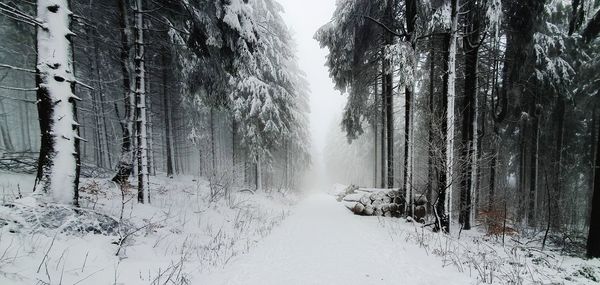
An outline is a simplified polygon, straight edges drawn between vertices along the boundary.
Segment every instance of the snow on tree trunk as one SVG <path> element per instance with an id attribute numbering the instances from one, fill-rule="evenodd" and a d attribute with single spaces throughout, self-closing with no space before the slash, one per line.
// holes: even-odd
<path id="1" fill-rule="evenodd" d="M 452 205 L 452 197 L 454 172 L 454 136 L 455 132 L 454 115 L 455 96 L 456 62 L 457 38 L 458 16 L 459 0 L 451 0 L 451 17 L 450 40 L 448 63 L 448 85 L 448 89 L 447 125 L 448 130 L 446 140 L 446 184 L 445 215 L 448 222 L 448 232 L 451 219 Z"/>
<path id="2" fill-rule="evenodd" d="M 149 202 L 148 184 L 147 129 L 146 103 L 145 82 L 145 74 L 143 22 L 144 22 L 142 9 L 143 5 L 143 0 L 136 0 L 135 5 L 135 77 L 136 111 L 137 159 L 138 196 L 139 203 L 145 203 Z"/>
<path id="3" fill-rule="evenodd" d="M 72 14 L 70 10 L 68 0 L 37 0 L 37 19 L 42 23 L 37 32 L 37 60 L 36 77 L 38 108 L 41 136 L 41 144 L 37 175 L 34 188 L 35 195 L 46 196 L 55 202 L 67 204 L 78 205 L 79 161 L 79 136 L 75 101 L 80 99 L 73 93 L 75 81 L 73 66 L 73 56 L 70 26 Z"/>
<path id="4" fill-rule="evenodd" d="M 405 87 L 405 114 L 404 118 L 405 122 L 404 131 L 404 161 L 403 165 L 404 169 L 403 174 L 403 179 L 405 186 L 407 197 L 407 214 L 413 217 L 414 209 L 414 204 L 412 200 L 413 195 L 412 182 L 412 173 L 414 154 L 414 143 L 411 143 L 414 136 L 414 131 L 412 127 L 414 119 L 411 106 L 415 106 L 414 97 L 414 85 L 411 84 Z M 414 52 L 417 43 L 411 39 L 415 38 L 415 25 L 417 13 L 417 5 L 415 0 L 405 0 L 406 14 L 405 18 L 408 35 L 405 40 L 411 43 L 411 52 Z M 413 70 L 412 73 L 414 74 L 416 68 L 412 66 Z"/>
<path id="5" fill-rule="evenodd" d="M 112 180 L 119 184 L 125 184 L 133 172 L 133 147 L 134 123 L 135 115 L 134 111 L 135 101 L 135 95 L 130 77 L 131 67 L 129 52 L 130 48 L 129 39 L 129 22 L 127 12 L 127 5 L 125 0 L 119 0 L 119 28 L 121 32 L 121 52 L 120 59 L 121 71 L 123 78 L 123 88 L 125 112 L 123 119 L 121 123 L 122 133 L 121 152 L 117 168 L 117 173 Z"/>
<path id="6" fill-rule="evenodd" d="M 480 194 L 478 189 L 479 179 L 479 170 L 478 166 L 480 158 L 479 156 L 480 152 L 479 145 L 480 140 L 479 135 L 479 124 L 478 124 L 480 117 L 478 108 L 479 106 L 479 96 L 476 95 L 474 99 L 474 104 L 473 108 L 474 112 L 474 116 L 472 124 L 472 141 L 471 166 L 471 183 L 470 187 L 471 197 L 471 201 L 470 221 L 474 221 L 477 217 L 478 203 Z M 478 86 L 477 82 L 475 86 Z"/>

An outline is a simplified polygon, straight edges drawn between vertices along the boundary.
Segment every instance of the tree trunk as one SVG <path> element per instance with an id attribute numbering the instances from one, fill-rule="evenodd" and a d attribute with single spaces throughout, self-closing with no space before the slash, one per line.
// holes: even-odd
<path id="1" fill-rule="evenodd" d="M 434 85 L 436 56 L 435 51 L 435 42 L 436 36 L 431 36 L 430 58 L 429 87 L 428 108 L 428 112 L 433 115 L 428 116 L 428 161 L 427 163 L 428 167 L 427 171 L 428 175 L 427 184 L 427 199 L 431 205 L 433 198 L 433 182 L 435 178 L 434 169 L 435 147 L 434 126 L 434 122 L 436 117 L 434 101 L 435 99 L 435 92 Z"/>
<path id="2" fill-rule="evenodd" d="M 440 176 L 440 183 L 438 187 L 438 197 L 435 207 L 436 221 L 435 230 L 441 230 L 442 232 L 449 233 L 450 229 L 453 184 L 454 174 L 454 111 L 455 89 L 455 67 L 457 43 L 458 12 L 459 0 L 451 0 L 449 4 L 451 12 L 450 19 L 451 25 L 450 30 L 445 36 L 445 45 L 447 48 L 445 54 L 444 67 L 447 72 L 444 75 L 444 91 L 442 94 L 442 107 L 446 112 L 446 120 L 442 120 L 442 133 L 445 143 L 445 148 L 443 151 L 443 159 L 444 174 Z"/>
<path id="3" fill-rule="evenodd" d="M 167 50 L 165 47 L 162 52 L 161 57 L 163 65 L 162 69 L 163 91 L 163 96 L 165 119 L 165 127 L 166 157 L 166 171 L 168 177 L 172 177 L 174 173 L 173 146 L 173 136 L 172 115 L 171 100 L 169 92 L 168 84 L 168 80 L 169 80 L 167 67 L 169 62 L 167 59 Z"/>
<path id="4" fill-rule="evenodd" d="M 469 12 L 465 31 L 466 36 L 463 38 L 465 53 L 465 64 L 464 97 L 462 123 L 462 140 L 461 144 L 462 154 L 461 162 L 463 165 L 462 170 L 460 198 L 460 209 L 459 222 L 464 230 L 469 230 L 471 227 L 472 193 L 474 164 L 475 163 L 473 155 L 475 147 L 474 134 L 476 122 L 476 99 L 478 86 L 477 81 L 478 80 L 477 71 L 479 44 L 479 38 L 480 28 L 478 10 L 478 5 L 473 1 L 468 1 L 467 8 Z"/>
<path id="5" fill-rule="evenodd" d="M 586 225 L 590 225 L 590 220 L 592 208 L 592 202 L 594 190 L 595 174 L 595 159 L 597 148 L 596 150 L 597 122 L 597 107 L 594 105 L 592 108 L 592 116 L 590 124 L 589 123 L 590 133 L 589 149 L 590 155 L 589 167 L 588 182 L 588 192 L 586 197 L 589 202 L 588 202 L 586 214 Z M 595 95 L 600 97 L 600 92 Z"/>
<path id="6" fill-rule="evenodd" d="M 216 174 L 216 150 L 215 137 L 214 116 L 214 108 L 210 106 L 210 123 L 209 121 L 210 126 L 210 130 L 211 148 L 211 160 L 212 164 L 211 165 L 212 169 L 211 171 L 211 175 L 213 178 Z"/>
<path id="7" fill-rule="evenodd" d="M 119 12 L 119 26 L 121 34 L 121 47 L 120 62 L 123 81 L 124 108 L 125 112 L 121 122 L 122 135 L 121 152 L 117 168 L 117 172 L 112 180 L 119 184 L 126 184 L 133 171 L 133 148 L 134 118 L 135 94 L 131 83 L 130 42 L 130 35 L 127 4 L 125 0 L 118 0 Z"/>
<path id="8" fill-rule="evenodd" d="M 256 191 L 260 191 L 263 189 L 262 180 L 262 176 L 261 159 L 259 155 L 256 155 L 255 172 L 256 178 L 255 176 L 256 187 Z"/>
<path id="9" fill-rule="evenodd" d="M 600 239 L 600 150 L 600 136 L 598 136 L 596 143 L 596 156 L 594 166 L 594 189 L 592 201 L 592 207 L 590 217 L 590 223 L 588 236 L 587 243 L 587 256 L 590 258 L 600 258 L 600 242 L 598 242 Z M 600 91 L 597 93 L 600 94 Z"/>
<path id="10" fill-rule="evenodd" d="M 394 188 L 394 129 L 393 106 L 393 69 L 391 64 L 391 60 L 384 57 L 384 90 L 386 114 L 387 134 L 387 188 Z M 384 22 L 386 26 L 391 27 L 393 23 L 395 1 L 388 1 L 388 3 L 385 11 Z M 385 33 L 385 45 L 389 48 L 393 43 L 393 35 L 390 33 Z"/>
<path id="11" fill-rule="evenodd" d="M 100 113 L 102 117 L 101 118 L 102 137 L 101 141 L 104 145 L 103 160 L 105 160 L 108 168 L 112 168 L 112 159 L 108 139 L 107 114 L 105 106 L 106 102 L 106 96 L 103 88 L 103 84 L 97 82 L 96 86 L 99 96 L 100 103 L 99 106 Z M 96 79 L 100 80 L 101 76 L 100 67 L 101 69 L 100 59 L 101 55 L 99 49 L 98 39 L 100 35 L 97 28 L 94 31 L 93 41 L 95 58 L 94 60 L 96 75 Z M 97 10 L 97 7 L 93 7 L 92 9 Z"/>
<path id="12" fill-rule="evenodd" d="M 410 179 L 412 170 L 409 160 L 412 156 L 410 154 L 410 134 L 412 129 L 411 126 L 411 109 L 413 89 L 412 85 L 405 88 L 405 94 L 404 135 L 404 147 L 403 170 L 403 180 L 407 197 L 406 201 L 407 209 L 407 215 L 413 216 L 413 212 L 414 206 L 412 202 L 412 187 Z M 406 41 L 411 42 L 411 46 L 414 51 L 416 43 L 411 41 L 414 36 L 417 8 L 415 0 L 405 0 L 406 8 L 406 17 L 407 34 Z"/>
<path id="13" fill-rule="evenodd" d="M 532 130 L 533 136 L 530 141 L 531 147 L 530 145 L 529 172 L 530 179 L 529 190 L 528 220 L 528 225 L 535 228 L 537 221 L 538 205 L 537 201 L 538 195 L 538 170 L 539 158 L 538 154 L 539 146 L 539 118 L 534 104 L 534 114 L 532 120 Z"/>
<path id="14" fill-rule="evenodd" d="M 0 137 L 2 137 L 2 141 L 4 149 L 9 152 L 13 152 L 15 150 L 14 145 L 11 138 L 8 125 L 8 115 L 4 107 L 4 103 L 2 99 L 0 99 L 0 117 L 4 117 L 0 122 Z"/>
<path id="15" fill-rule="evenodd" d="M 135 24 L 134 28 L 135 32 L 135 70 L 136 118 L 137 152 L 138 202 L 143 203 L 149 202 L 148 180 L 147 131 L 147 116 L 145 76 L 145 58 L 144 35 L 143 1 L 143 0 L 135 0 Z"/>
<path id="16" fill-rule="evenodd" d="M 552 221 L 549 221 L 551 228 L 556 232 L 560 231 L 562 222 L 561 220 L 562 214 L 561 208 L 562 192 L 562 157 L 564 137 L 565 101 L 566 100 L 559 95 L 555 109 L 556 136 L 555 147 L 555 181 L 554 194 L 552 197 L 548 197 L 552 210 L 550 217 Z"/>
<path id="17" fill-rule="evenodd" d="M 382 59 L 381 88 L 381 118 L 380 116 L 381 122 L 381 134 L 380 153 L 381 171 L 380 188 L 386 188 L 386 157 L 385 159 L 386 151 L 385 147 L 386 143 L 385 137 L 386 131 L 386 106 L 387 102 L 385 92 L 385 81 L 384 70 L 385 66 Z M 384 52 L 382 48 L 382 53 Z"/>
<path id="18" fill-rule="evenodd" d="M 76 108 L 76 100 L 80 99 L 73 93 L 76 80 L 74 76 L 73 63 L 73 53 L 71 39 L 73 35 L 70 31 L 72 13 L 70 9 L 68 0 L 37 0 L 37 19 L 45 25 L 37 28 L 37 61 L 36 78 L 38 109 L 41 137 L 41 144 L 37 175 L 34 188 L 36 195 L 47 195 L 55 202 L 78 206 L 78 189 L 80 169 L 79 138 Z"/>

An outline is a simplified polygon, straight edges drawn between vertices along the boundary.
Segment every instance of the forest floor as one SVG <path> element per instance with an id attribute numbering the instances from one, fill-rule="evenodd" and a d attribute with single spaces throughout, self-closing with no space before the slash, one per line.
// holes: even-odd
<path id="1" fill-rule="evenodd" d="M 542 252 L 536 242 L 515 236 L 508 237 L 505 245 L 477 229 L 461 233 L 455 228 L 452 235 L 439 234 L 405 219 L 355 216 L 332 196 L 321 191 L 310 193 L 298 203 L 294 194 L 275 192 L 252 193 L 230 188 L 230 195 L 210 195 L 210 183 L 190 177 L 154 177 L 151 181 L 152 205 L 141 205 L 134 201 L 135 193 L 126 192 L 124 197 L 108 179 L 83 179 L 81 205 L 89 214 L 79 217 L 64 209 L 47 207 L 52 215 L 34 212 L 33 220 L 24 210 L 32 203 L 27 197 L 33 183 L 33 176 L 0 171 L 0 284 L 216 284 L 286 284 L 596 284 L 600 279 L 600 260 L 585 260 L 575 256 L 564 255 L 550 246 Z M 87 228 L 106 227 L 105 218 L 118 220 L 122 214 L 122 226 L 105 235 L 86 232 Z M 44 220 L 49 216 L 60 216 L 63 220 Z"/>
<path id="2" fill-rule="evenodd" d="M 0 268 L 0 284 L 20 285 L 43 284 L 96 284 L 100 285 L 115 284 L 199 284 L 194 281 L 196 277 L 210 271 L 217 270 L 236 256 L 247 253 L 274 228 L 287 217 L 297 198 L 293 193 L 261 192 L 253 193 L 232 188 L 229 195 L 218 191 L 212 196 L 209 182 L 189 176 L 181 176 L 170 179 L 164 176 L 152 177 L 150 181 L 152 200 L 150 205 L 137 204 L 134 191 L 127 191 L 123 197 L 116 186 L 106 178 L 82 179 L 80 203 L 85 215 L 75 214 L 67 207 L 44 207 L 39 212 L 27 210 L 33 202 L 29 196 L 34 182 L 34 176 L 0 171 Z M 106 219 L 118 220 L 122 214 L 122 226 L 112 229 Z M 92 233 L 98 228 L 109 232 L 104 234 Z"/>

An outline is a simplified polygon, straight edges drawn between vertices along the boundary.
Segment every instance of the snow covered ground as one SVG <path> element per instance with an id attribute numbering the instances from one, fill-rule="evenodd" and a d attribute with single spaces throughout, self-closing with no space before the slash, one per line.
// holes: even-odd
<path id="1" fill-rule="evenodd" d="M 269 236 L 247 255 L 237 257 L 221 271 L 200 278 L 196 284 L 365 284 L 471 284 L 474 280 L 450 267 L 443 268 L 441 259 L 427 253 L 416 245 L 392 238 L 376 217 L 367 217 L 355 216 L 331 196 L 326 194 L 314 194 L 300 203 L 289 218 Z"/>
<path id="2" fill-rule="evenodd" d="M 141 205 L 134 201 L 135 193 L 127 193 L 124 205 L 120 190 L 105 179 L 83 179 L 82 207 L 119 219 L 123 205 L 123 221 L 129 224 L 112 236 L 62 232 L 65 228 L 48 229 L 33 223 L 25 224 L 3 223 L 0 227 L 0 284 L 198 284 L 190 281 L 196 274 L 217 269 L 238 255 L 246 253 L 286 217 L 294 201 L 289 194 L 284 197 L 279 193 L 253 193 L 233 191 L 231 197 L 210 200 L 208 182 L 190 177 L 178 177 L 172 180 L 165 177 L 156 177 L 151 180 L 152 205 Z M 33 176 L 0 172 L 0 188 L 4 204 L 14 200 L 19 194 L 18 188 L 25 197 L 32 190 Z M 11 221 L 15 218 L 8 207 L 0 207 L 0 219 Z M 15 204 L 27 203 L 25 199 L 13 201 Z"/>
<path id="3" fill-rule="evenodd" d="M 152 180 L 152 205 L 141 205 L 132 201 L 135 193 L 126 193 L 125 202 L 117 188 L 105 179 L 84 179 L 83 208 L 118 219 L 122 215 L 125 226 L 111 236 L 65 231 L 64 225 L 51 229 L 42 220 L 37 224 L 14 216 L 14 208 L 0 207 L 0 219 L 5 220 L 0 227 L 0 284 L 249 284 L 564 284 L 597 284 L 600 273 L 600 261 L 564 256 L 555 251 L 540 251 L 538 245 L 516 237 L 509 237 L 505 245 L 477 230 L 462 233 L 459 239 L 457 230 L 450 236 L 436 233 L 404 219 L 355 216 L 330 194 L 315 192 L 294 206 L 296 199 L 277 193 L 256 193 L 232 191 L 232 195 L 211 199 L 208 182 L 190 177 L 157 177 Z M 28 199 L 14 200 L 20 195 L 26 196 L 32 187 L 33 176 L 0 172 L 0 187 L 3 203 L 26 207 Z M 338 191 L 344 187 L 338 184 L 332 192 Z"/>

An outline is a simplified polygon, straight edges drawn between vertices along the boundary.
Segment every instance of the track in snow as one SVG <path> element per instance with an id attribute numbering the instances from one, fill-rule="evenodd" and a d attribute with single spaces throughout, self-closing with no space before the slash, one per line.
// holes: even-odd
<path id="1" fill-rule="evenodd" d="M 355 216 L 331 196 L 324 194 L 314 194 L 299 204 L 285 221 L 249 253 L 233 260 L 221 270 L 197 280 L 193 284 L 236 284 L 253 285 L 332 284 L 468 284 L 474 281 L 459 273 L 452 267 L 442 267 L 441 260 L 437 257 L 429 255 L 422 249 L 403 240 L 392 240 L 387 230 L 381 226 L 376 217 L 365 217 Z"/>

